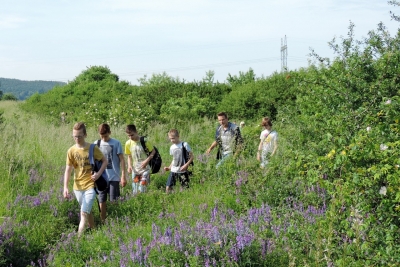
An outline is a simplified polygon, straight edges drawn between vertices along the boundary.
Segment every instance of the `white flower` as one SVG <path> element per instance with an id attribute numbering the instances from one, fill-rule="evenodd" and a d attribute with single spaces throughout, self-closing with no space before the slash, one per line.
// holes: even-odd
<path id="1" fill-rule="evenodd" d="M 391 104 L 391 99 L 388 99 L 385 103 L 386 105 Z"/>
<path id="2" fill-rule="evenodd" d="M 380 144 L 380 150 L 383 151 L 389 149 L 387 148 L 389 147 L 384 144 Z"/>
<path id="3" fill-rule="evenodd" d="M 384 186 L 382 186 L 379 191 L 379 194 L 384 195 L 386 195 L 387 192 L 387 188 Z"/>
<path id="4" fill-rule="evenodd" d="M 366 129 L 368 133 L 371 129 L 371 128 L 369 125 Z"/>

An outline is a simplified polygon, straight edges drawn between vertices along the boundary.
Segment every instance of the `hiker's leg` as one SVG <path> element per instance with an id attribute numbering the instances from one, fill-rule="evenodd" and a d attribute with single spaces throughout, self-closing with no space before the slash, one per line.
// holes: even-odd
<path id="1" fill-rule="evenodd" d="M 140 192 L 143 193 L 147 192 L 147 186 L 149 185 L 150 181 L 150 175 L 149 171 L 146 171 L 142 174 L 139 187 Z"/>
<path id="2" fill-rule="evenodd" d="M 119 181 L 111 181 L 109 185 L 109 200 L 112 201 L 116 201 L 120 196 L 120 186 Z"/>
<path id="3" fill-rule="evenodd" d="M 81 217 L 78 229 L 78 236 L 79 236 L 83 233 L 86 228 L 86 226 L 88 223 L 88 214 L 85 212 L 81 211 L 81 214 L 80 212 Z"/>
<path id="4" fill-rule="evenodd" d="M 100 213 L 101 220 L 104 221 L 106 218 L 107 207 L 106 206 L 107 196 L 108 192 L 109 194 L 110 188 L 109 186 L 107 189 L 103 191 L 99 191 L 98 199 L 101 212 Z"/>
<path id="5" fill-rule="evenodd" d="M 167 180 L 166 187 L 166 193 L 171 193 L 173 190 L 174 185 L 175 187 L 176 181 L 175 173 L 171 172 L 170 173 Z"/>
<path id="6" fill-rule="evenodd" d="M 82 192 L 81 201 L 82 201 L 81 208 L 81 221 L 80 223 L 78 232 L 81 231 L 85 230 L 85 226 L 88 224 L 92 229 L 94 226 L 94 219 L 92 214 L 91 213 L 92 207 L 96 197 L 96 194 L 94 188 L 92 188 L 85 191 L 79 191 Z"/>
<path id="7" fill-rule="evenodd" d="M 141 177 L 139 176 L 141 175 L 137 175 L 133 173 L 132 176 L 132 186 L 133 194 L 136 195 L 139 191 L 139 182 Z"/>

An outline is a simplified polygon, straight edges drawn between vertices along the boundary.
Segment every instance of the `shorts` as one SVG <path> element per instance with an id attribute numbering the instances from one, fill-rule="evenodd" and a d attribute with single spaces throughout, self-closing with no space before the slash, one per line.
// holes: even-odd
<path id="1" fill-rule="evenodd" d="M 172 187 L 176 185 L 176 180 L 178 179 L 182 187 L 189 188 L 189 183 L 190 181 L 188 172 L 182 173 L 178 173 L 170 172 L 170 173 L 167 180 L 166 186 L 168 187 Z"/>
<path id="2" fill-rule="evenodd" d="M 95 188 L 91 188 L 87 190 L 74 190 L 74 193 L 78 201 L 81 208 L 81 212 L 84 212 L 90 215 L 93 204 L 93 203 L 96 197 L 96 193 L 94 189 Z"/>
<path id="3" fill-rule="evenodd" d="M 98 199 L 100 203 L 106 202 L 107 200 L 107 195 L 109 195 L 109 199 L 110 201 L 114 201 L 121 196 L 120 195 L 120 190 L 119 181 L 111 181 L 110 180 L 109 185 L 106 190 L 102 191 L 99 191 Z"/>

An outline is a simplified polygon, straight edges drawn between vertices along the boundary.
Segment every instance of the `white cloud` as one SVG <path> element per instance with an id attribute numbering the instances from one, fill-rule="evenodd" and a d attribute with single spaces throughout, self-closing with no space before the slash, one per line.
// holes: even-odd
<path id="1" fill-rule="evenodd" d="M 27 20 L 25 19 L 17 16 L 11 15 L 0 15 L 0 29 L 10 29 L 17 28 L 23 23 Z"/>

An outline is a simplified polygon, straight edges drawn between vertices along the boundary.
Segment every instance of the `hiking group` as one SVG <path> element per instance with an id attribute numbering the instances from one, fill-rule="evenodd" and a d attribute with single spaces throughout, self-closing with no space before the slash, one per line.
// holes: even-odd
<path id="1" fill-rule="evenodd" d="M 107 195 L 110 201 L 116 201 L 120 196 L 120 186 L 125 187 L 127 183 L 126 169 L 132 178 L 132 194 L 145 193 L 150 182 L 151 173 L 156 173 L 160 169 L 162 161 L 157 148 L 144 136 L 139 135 L 134 124 L 127 125 L 125 131 L 128 138 L 123 149 L 120 141 L 110 137 L 111 133 L 110 125 L 104 123 L 98 126 L 98 131 L 100 138 L 91 144 L 86 142 L 87 133 L 84 123 L 80 122 L 73 126 L 72 134 L 75 144 L 68 149 L 64 177 L 64 187 L 63 194 L 65 198 L 70 198 L 68 183 L 73 169 L 74 177 L 73 192 L 80 206 L 80 220 L 78 228 L 78 236 L 88 227 L 94 228 L 94 218 L 91 210 L 97 194 L 98 198 L 101 220 L 105 221 L 107 208 Z M 166 171 L 170 171 L 166 184 L 166 193 L 172 192 L 178 181 L 182 188 L 189 188 L 191 172 L 187 170 L 193 163 L 193 152 L 189 143 L 181 141 L 178 130 L 172 128 L 168 133 L 168 139 L 173 143 L 170 147 L 171 163 L 163 168 Z M 231 157 L 239 154 L 244 142 L 240 130 L 244 126 L 244 122 L 238 126 L 234 123 L 229 122 L 226 112 L 221 112 L 217 114 L 219 124 L 215 133 L 215 139 L 205 153 L 209 154 L 214 148 L 218 147 L 216 168 L 218 169 Z M 275 154 L 277 147 L 277 132 L 272 130 L 272 123 L 269 118 L 265 116 L 262 120 L 261 126 L 265 129 L 261 132 L 257 155 L 257 159 L 261 162 L 260 166 L 263 168 L 267 165 L 269 157 Z M 100 191 L 96 185 L 104 176 L 108 182 L 104 191 Z M 93 161 L 98 161 L 98 169 L 93 167 Z M 127 167 L 124 154 L 127 155 Z"/>

